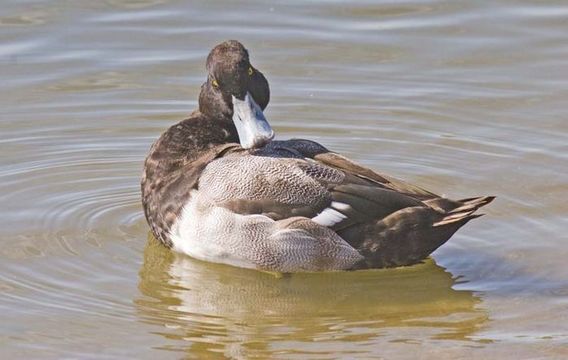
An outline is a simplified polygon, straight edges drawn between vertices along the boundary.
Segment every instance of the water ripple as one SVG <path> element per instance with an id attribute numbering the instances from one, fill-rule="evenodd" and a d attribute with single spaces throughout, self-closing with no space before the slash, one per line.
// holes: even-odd
<path id="1" fill-rule="evenodd" d="M 413 352 L 449 358 L 506 358 L 521 353 L 529 357 L 556 356 L 568 330 L 559 320 L 566 315 L 566 185 L 567 181 L 566 100 L 566 5 L 556 0 L 536 5 L 527 1 L 510 2 L 382 1 L 265 3 L 254 0 L 239 3 L 126 0 L 51 3 L 4 0 L 0 22 L 3 38 L 1 50 L 0 189 L 2 235 L 0 239 L 0 308 L 3 314 L 0 341 L 7 357 L 64 357 L 154 358 L 186 351 L 201 357 L 326 358 L 332 352 L 349 357 L 395 357 Z M 144 156 L 159 133 L 195 108 L 200 85 L 205 79 L 204 58 L 212 45 L 229 37 L 241 39 L 250 50 L 252 61 L 271 81 L 271 103 L 266 113 L 280 138 L 309 137 L 368 166 L 453 197 L 495 194 L 499 198 L 487 208 L 487 216 L 468 225 L 433 255 L 438 264 L 405 270 L 302 276 L 280 281 L 264 274 L 200 263 L 178 257 L 146 240 L 148 230 L 140 203 L 139 182 Z"/>

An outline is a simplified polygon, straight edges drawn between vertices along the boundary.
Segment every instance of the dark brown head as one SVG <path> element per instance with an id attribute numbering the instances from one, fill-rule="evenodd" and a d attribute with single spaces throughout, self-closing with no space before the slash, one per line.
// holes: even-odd
<path id="1" fill-rule="evenodd" d="M 245 148 L 261 147 L 272 139 L 274 134 L 262 112 L 268 104 L 270 95 L 268 82 L 262 73 L 252 66 L 250 62 L 248 52 L 242 44 L 235 40 L 229 40 L 214 47 L 208 56 L 206 65 L 208 73 L 207 82 L 202 85 L 199 101 L 199 108 L 201 112 L 215 120 L 223 120 L 232 119 L 237 129 L 241 145 Z"/>

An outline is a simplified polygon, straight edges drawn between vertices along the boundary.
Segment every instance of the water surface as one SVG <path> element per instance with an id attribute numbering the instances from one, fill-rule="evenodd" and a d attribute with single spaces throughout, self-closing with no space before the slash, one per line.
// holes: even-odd
<path id="1" fill-rule="evenodd" d="M 527 1 L 415 1 L 289 2 L 280 5 L 260 2 L 162 1 L 5 1 L 0 12 L 0 226 L 0 354 L 2 358 L 272 358 L 276 359 L 403 358 L 549 358 L 568 358 L 568 115 L 568 5 L 562 1 L 533 2 Z M 163 130 L 192 112 L 204 76 L 204 59 L 212 45 L 229 38 L 239 39 L 249 48 L 253 62 L 271 81 L 272 99 L 266 114 L 280 138 L 309 137 L 366 165 L 451 197 L 498 195 L 484 217 L 467 225 L 423 265 L 393 270 L 297 275 L 279 280 L 267 274 L 201 262 L 172 254 L 150 240 L 140 204 L 139 180 L 145 153 Z"/>

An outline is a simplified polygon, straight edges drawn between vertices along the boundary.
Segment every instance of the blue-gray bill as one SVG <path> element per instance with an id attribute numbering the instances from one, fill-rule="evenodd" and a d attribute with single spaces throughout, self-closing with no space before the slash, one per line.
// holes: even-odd
<path id="1" fill-rule="evenodd" d="M 256 103 L 248 91 L 243 100 L 240 100 L 234 96 L 232 96 L 233 108 L 233 121 L 237 130 L 241 146 L 246 149 L 262 147 L 272 140 L 274 136 L 274 132 L 265 117 L 260 106 Z"/>

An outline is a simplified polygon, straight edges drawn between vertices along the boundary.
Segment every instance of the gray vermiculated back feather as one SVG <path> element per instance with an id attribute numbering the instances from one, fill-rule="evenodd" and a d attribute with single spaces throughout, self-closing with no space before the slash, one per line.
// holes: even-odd
<path id="1" fill-rule="evenodd" d="M 256 200 L 266 199 L 288 205 L 300 205 L 319 204 L 323 200 L 327 202 L 332 198 L 327 189 L 326 183 L 339 184 L 345 177 L 342 172 L 328 167 L 302 160 L 264 157 L 263 156 L 245 156 L 227 157 L 215 160 L 206 167 L 201 176 L 199 184 L 200 190 L 205 192 L 214 202 L 219 204 L 237 199 Z"/>

